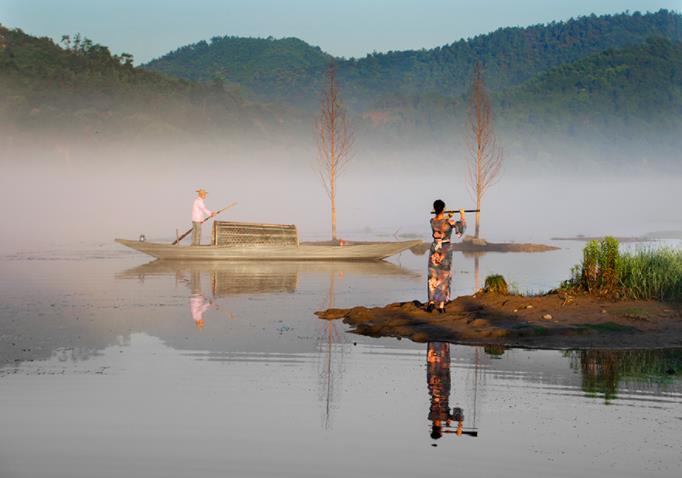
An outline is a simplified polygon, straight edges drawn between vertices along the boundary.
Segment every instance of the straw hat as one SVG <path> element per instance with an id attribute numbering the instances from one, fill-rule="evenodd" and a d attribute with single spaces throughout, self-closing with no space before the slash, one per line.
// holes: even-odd
<path id="1" fill-rule="evenodd" d="M 207 193 L 207 191 L 202 188 L 200 188 L 195 191 L 198 193 Z"/>

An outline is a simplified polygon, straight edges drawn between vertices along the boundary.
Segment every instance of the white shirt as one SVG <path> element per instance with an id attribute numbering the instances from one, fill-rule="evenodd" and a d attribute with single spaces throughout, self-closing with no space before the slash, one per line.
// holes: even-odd
<path id="1" fill-rule="evenodd" d="M 192 222 L 201 222 L 207 217 L 213 213 L 207 209 L 202 198 L 197 197 L 193 203 L 192 214 Z"/>

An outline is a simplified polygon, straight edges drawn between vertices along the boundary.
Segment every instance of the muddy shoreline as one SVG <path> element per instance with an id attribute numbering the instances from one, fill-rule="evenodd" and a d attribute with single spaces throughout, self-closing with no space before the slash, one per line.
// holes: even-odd
<path id="1" fill-rule="evenodd" d="M 373 308 L 329 309 L 315 313 L 319 318 L 327 320 L 341 319 L 351 327 L 351 332 L 367 336 L 405 338 L 419 343 L 437 341 L 474 345 L 498 345 L 515 347 L 554 349 L 589 348 L 669 348 L 682 347 L 682 304 L 651 301 L 613 301 L 598 297 L 555 292 L 539 296 L 505 295 L 480 291 L 475 295 L 459 297 L 447 305 L 445 313 L 428 312 L 420 301 L 401 302 Z"/>

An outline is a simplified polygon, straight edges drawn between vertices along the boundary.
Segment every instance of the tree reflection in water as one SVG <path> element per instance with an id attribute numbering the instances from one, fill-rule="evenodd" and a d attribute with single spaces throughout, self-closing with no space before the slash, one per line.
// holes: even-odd
<path id="1" fill-rule="evenodd" d="M 322 321 L 324 329 L 319 341 L 320 358 L 319 375 L 319 400 L 322 405 L 322 424 L 325 429 L 330 429 L 332 425 L 332 411 L 338 399 L 337 395 L 340 388 L 340 383 L 342 379 L 343 369 L 344 342 L 343 335 L 337 328 L 337 321 L 329 320 Z M 337 276 L 343 279 L 343 272 L 330 271 L 328 292 L 325 302 L 325 308 L 333 308 L 335 304 L 335 289 Z"/>
<path id="2" fill-rule="evenodd" d="M 604 396 L 605 404 L 617 398 L 618 387 L 637 382 L 636 389 L 650 389 L 663 390 L 673 385 L 673 379 L 682 372 L 682 349 L 669 349 L 665 350 L 589 350 L 569 351 L 564 354 L 571 360 L 571 367 L 575 370 L 579 370 L 582 375 L 582 388 L 586 395 L 592 397 Z"/>
<path id="3" fill-rule="evenodd" d="M 484 252 L 462 251 L 463 257 L 470 259 L 473 259 L 474 273 L 473 292 L 480 290 L 481 281 L 480 280 L 480 258 L 486 253 Z"/>

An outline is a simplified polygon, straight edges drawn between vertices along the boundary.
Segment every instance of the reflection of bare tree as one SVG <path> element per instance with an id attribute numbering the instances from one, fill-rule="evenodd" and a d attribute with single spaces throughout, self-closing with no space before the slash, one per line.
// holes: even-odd
<path id="1" fill-rule="evenodd" d="M 480 288 L 480 257 L 481 256 L 477 255 L 474 258 L 474 291 L 478 291 Z"/>
<path id="2" fill-rule="evenodd" d="M 464 257 L 471 258 L 473 257 L 474 263 L 474 291 L 478 291 L 480 288 L 480 257 L 486 253 L 484 252 L 463 252 Z"/>
<path id="3" fill-rule="evenodd" d="M 332 411 L 337 398 L 336 396 L 342 376 L 343 370 L 343 338 L 342 333 L 338 330 L 336 321 L 329 320 L 323 322 L 324 332 L 320 340 L 320 355 L 321 359 L 319 378 L 320 376 L 320 395 L 319 399 L 323 406 L 323 414 L 322 421 L 324 429 L 330 429 L 332 425 Z M 336 272 L 332 271 L 329 274 L 329 285 L 326 303 L 327 308 L 334 308 L 335 297 Z"/>

